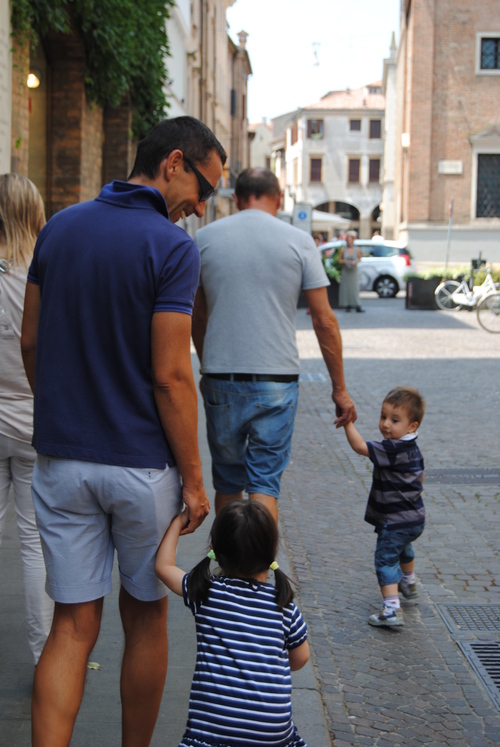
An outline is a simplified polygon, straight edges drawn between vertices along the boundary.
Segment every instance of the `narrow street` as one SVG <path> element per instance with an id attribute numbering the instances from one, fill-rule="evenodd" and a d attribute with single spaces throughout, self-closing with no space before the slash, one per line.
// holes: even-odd
<path id="1" fill-rule="evenodd" d="M 347 382 L 358 409 L 358 428 L 365 438 L 378 438 L 377 423 L 382 398 L 396 383 L 417 386 L 428 402 L 418 440 L 427 466 L 424 497 L 428 518 L 425 532 L 416 545 L 419 599 L 403 603 L 406 626 L 398 631 L 370 628 L 366 619 L 381 606 L 373 565 L 374 533 L 362 519 L 371 476 L 370 461 L 351 452 L 344 435 L 333 427 L 334 412 L 325 368 L 305 309 L 297 311 L 298 335 L 303 371 L 291 462 L 285 474 L 280 509 L 282 540 L 279 562 L 298 582 L 298 600 L 309 627 L 313 661 L 294 677 L 294 719 L 309 747 L 362 747 L 421 747 L 492 747 L 500 743 L 499 685 L 489 694 L 465 656 L 471 644 L 492 644 L 492 662 L 500 657 L 500 499 L 499 461 L 500 337 L 482 331 L 473 314 L 404 310 L 404 297 L 383 301 L 368 293 L 363 299 L 366 314 L 337 312 L 342 331 Z M 33 669 L 26 640 L 20 556 L 12 507 L 0 553 L 0 747 L 27 747 L 30 743 L 30 694 Z M 85 696 L 72 741 L 72 747 L 117 747 L 120 743 L 119 669 L 123 638 L 117 611 L 118 580 L 115 568 L 113 593 L 106 599 L 101 636 L 91 658 L 101 669 L 88 671 Z M 169 618 L 170 648 L 169 673 L 152 747 L 176 747 L 184 730 L 196 645 L 192 618 L 179 598 L 171 598 Z M 204 554 L 211 516 L 201 529 L 181 543 L 178 562 L 187 570 Z M 212 485 L 201 409 L 200 433 L 206 485 Z"/>

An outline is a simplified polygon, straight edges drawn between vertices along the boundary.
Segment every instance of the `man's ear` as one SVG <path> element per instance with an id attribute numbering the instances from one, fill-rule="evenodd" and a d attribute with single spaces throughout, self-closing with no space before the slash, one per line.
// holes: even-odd
<path id="1" fill-rule="evenodd" d="M 248 204 L 248 200 L 242 199 L 244 198 L 238 197 L 235 193 L 234 195 L 234 199 L 237 210 L 240 211 L 245 210 Z"/>
<path id="2" fill-rule="evenodd" d="M 160 169 L 163 170 L 163 174 L 166 181 L 170 181 L 176 173 L 183 165 L 183 152 L 179 149 L 175 149 L 163 160 L 160 166 Z"/>

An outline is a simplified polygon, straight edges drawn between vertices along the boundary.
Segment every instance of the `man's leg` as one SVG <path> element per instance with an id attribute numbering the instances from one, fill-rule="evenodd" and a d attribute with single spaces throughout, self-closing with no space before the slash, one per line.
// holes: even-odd
<path id="1" fill-rule="evenodd" d="M 70 743 L 71 737 L 83 694 L 88 658 L 96 642 L 100 628 L 103 600 L 99 599 L 94 601 L 77 604 L 55 604 L 53 624 L 35 672 L 32 699 L 32 747 L 67 747 Z"/>
<path id="2" fill-rule="evenodd" d="M 248 499 L 257 501 L 266 507 L 273 517 L 276 523 L 278 522 L 278 516 L 277 499 L 272 496 L 266 495 L 262 493 L 250 493 Z M 233 494 L 224 494 L 216 491 L 215 498 L 215 509 L 216 515 L 221 511 L 224 506 L 236 500 L 243 500 L 243 493 L 241 492 Z"/>
<path id="3" fill-rule="evenodd" d="M 151 741 L 161 702 L 167 672 L 168 654 L 167 629 L 167 614 L 168 596 L 157 601 L 145 602 L 135 599 L 122 587 L 120 591 L 119 606 L 125 637 L 125 647 L 122 665 L 121 680 L 122 722 L 122 747 L 148 747 Z"/>
<path id="4" fill-rule="evenodd" d="M 267 508 L 271 514 L 276 523 L 278 523 L 278 501 L 274 496 L 270 496 L 262 493 L 249 493 L 249 499 L 259 502 Z"/>
<path id="5" fill-rule="evenodd" d="M 243 500 L 243 493 L 241 492 L 236 493 L 232 494 L 224 494 L 216 491 L 215 496 L 215 511 L 217 515 L 220 512 L 224 506 L 236 500 Z"/>

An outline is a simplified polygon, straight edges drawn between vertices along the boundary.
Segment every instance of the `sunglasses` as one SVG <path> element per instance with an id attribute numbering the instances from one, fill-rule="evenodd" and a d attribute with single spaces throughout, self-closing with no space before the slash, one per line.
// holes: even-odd
<path id="1" fill-rule="evenodd" d="M 199 201 L 202 202 L 206 201 L 214 195 L 215 189 L 207 179 L 201 173 L 194 165 L 190 159 L 183 154 L 183 158 L 184 160 L 195 174 L 198 180 L 200 189 L 199 194 Z"/>

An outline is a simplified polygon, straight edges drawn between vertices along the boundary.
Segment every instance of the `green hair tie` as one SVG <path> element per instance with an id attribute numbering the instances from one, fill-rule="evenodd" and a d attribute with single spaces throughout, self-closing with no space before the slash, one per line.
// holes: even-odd
<path id="1" fill-rule="evenodd" d="M 214 550 L 212 549 L 211 548 L 207 555 L 207 557 L 211 560 L 216 560 L 216 556 Z"/>
<path id="2" fill-rule="evenodd" d="M 270 564 L 269 568 L 273 571 L 275 571 L 279 568 L 279 564 L 275 561 L 274 561 Z"/>

